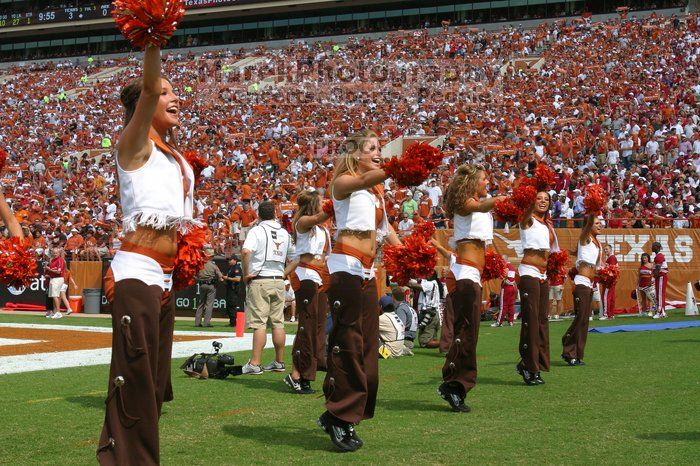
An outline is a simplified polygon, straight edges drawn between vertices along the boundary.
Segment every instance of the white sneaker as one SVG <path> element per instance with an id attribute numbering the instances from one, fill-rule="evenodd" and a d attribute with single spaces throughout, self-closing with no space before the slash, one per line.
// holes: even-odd
<path id="1" fill-rule="evenodd" d="M 249 360 L 242 368 L 242 374 L 247 375 L 260 375 L 264 374 L 262 368 L 258 365 L 251 365 Z"/>
<path id="2" fill-rule="evenodd" d="M 262 370 L 266 372 L 270 371 L 277 372 L 284 372 L 285 370 L 285 364 L 274 360 L 268 364 L 264 366 L 262 366 Z"/>
<path id="3" fill-rule="evenodd" d="M 654 315 L 654 313 L 650 311 L 650 312 L 647 313 L 648 318 L 649 317 L 653 317 Z"/>
<path id="4" fill-rule="evenodd" d="M 288 321 L 290 322 L 294 322 L 296 321 L 296 317 L 295 316 L 291 316 L 290 320 Z"/>
<path id="5" fill-rule="evenodd" d="M 508 322 L 508 326 L 512 327 L 514 325 L 513 322 Z"/>
<path id="6" fill-rule="evenodd" d="M 608 320 L 608 317 L 604 316 L 599 317 L 599 320 L 604 321 L 604 320 Z"/>
<path id="7" fill-rule="evenodd" d="M 654 316 L 653 314 L 653 319 L 658 319 L 662 317 L 660 314 L 655 314 Z"/>
<path id="8" fill-rule="evenodd" d="M 592 315 L 591 317 L 590 315 L 589 320 L 589 321 L 593 321 L 594 320 Z"/>
<path id="9" fill-rule="evenodd" d="M 54 315 L 50 318 L 55 319 L 59 319 L 63 317 L 64 316 L 60 313 L 62 312 L 56 312 L 58 313 L 54 313 Z"/>
<path id="10" fill-rule="evenodd" d="M 72 309 L 71 311 L 70 309 L 66 311 L 65 315 L 68 316 L 72 314 Z"/>
<path id="11" fill-rule="evenodd" d="M 495 322 L 493 323 L 489 326 L 494 327 L 499 327 L 502 325 L 497 322 Z"/>
<path id="12" fill-rule="evenodd" d="M 54 316 L 53 312 L 48 312 L 45 314 L 45 318 L 49 319 L 53 319 L 53 314 Z"/>
<path id="13" fill-rule="evenodd" d="M 559 320 L 560 318 L 560 316 L 559 315 L 555 315 L 553 316 L 554 320 Z"/>

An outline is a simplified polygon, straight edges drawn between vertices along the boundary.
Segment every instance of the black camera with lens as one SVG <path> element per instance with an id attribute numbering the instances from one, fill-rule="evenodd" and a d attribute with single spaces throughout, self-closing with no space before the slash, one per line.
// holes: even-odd
<path id="1" fill-rule="evenodd" d="M 236 365 L 233 356 L 219 353 L 224 344 L 215 340 L 212 344 L 215 352 L 210 354 L 204 353 L 199 353 L 192 356 L 185 361 L 180 367 L 188 375 L 195 378 L 204 379 L 209 378 L 224 379 L 229 375 L 233 376 L 242 374 L 242 366 Z"/>

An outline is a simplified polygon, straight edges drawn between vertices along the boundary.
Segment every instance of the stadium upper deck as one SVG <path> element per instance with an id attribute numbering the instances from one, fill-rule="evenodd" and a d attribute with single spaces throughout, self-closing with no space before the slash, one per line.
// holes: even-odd
<path id="1" fill-rule="evenodd" d="M 579 15 L 584 12 L 599 13 L 613 13 L 622 3 L 635 11 L 685 6 L 685 0 L 629 0 L 625 2 L 606 0 L 503 0 L 479 2 L 461 2 L 454 0 L 435 0 L 426 5 L 425 1 L 369 0 L 186 0 L 187 14 L 182 26 L 170 43 L 170 47 L 184 47 L 361 33 L 440 26 L 444 20 L 454 24 L 474 24 Z M 110 17 L 110 4 L 109 0 L 73 1 L 0 0 L 0 61 L 125 52 L 132 49 L 116 30 Z"/>

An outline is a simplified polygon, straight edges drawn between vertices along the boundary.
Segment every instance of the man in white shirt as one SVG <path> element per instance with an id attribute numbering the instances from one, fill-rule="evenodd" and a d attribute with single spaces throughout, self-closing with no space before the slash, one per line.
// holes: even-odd
<path id="1" fill-rule="evenodd" d="M 285 366 L 283 361 L 285 342 L 284 319 L 285 291 L 284 278 L 286 261 L 293 252 L 290 235 L 275 219 L 275 208 L 273 202 L 265 201 L 260 203 L 258 210 L 260 223 L 249 231 L 242 248 L 242 263 L 244 282 L 247 286 L 245 308 L 247 328 L 254 329 L 252 357 L 242 368 L 243 374 L 261 374 L 265 371 L 285 372 Z M 275 360 L 264 366 L 260 366 L 262 351 L 266 343 L 266 327 L 269 320 L 272 327 L 272 338 L 276 354 Z"/>
<path id="2" fill-rule="evenodd" d="M 433 207 L 440 205 L 441 200 L 443 193 L 441 188 L 437 184 L 436 180 L 430 180 L 429 186 L 426 190 L 427 194 L 431 201 Z"/>
<path id="3" fill-rule="evenodd" d="M 401 213 L 401 220 L 398 225 L 398 233 L 401 237 L 410 235 L 413 228 L 414 224 L 413 220 L 408 218 L 408 215 L 405 213 Z"/>

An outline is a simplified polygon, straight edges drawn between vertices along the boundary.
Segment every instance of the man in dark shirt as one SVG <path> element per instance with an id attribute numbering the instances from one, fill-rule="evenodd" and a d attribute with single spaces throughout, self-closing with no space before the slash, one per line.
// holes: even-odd
<path id="1" fill-rule="evenodd" d="M 243 312 L 243 304 L 245 301 L 245 288 L 242 283 L 242 268 L 237 256 L 234 255 L 229 258 L 229 268 L 224 278 L 226 282 L 226 292 L 227 314 L 229 318 L 231 327 L 235 327 L 236 323 L 236 316 L 237 312 Z"/>

